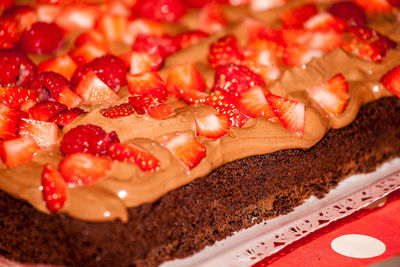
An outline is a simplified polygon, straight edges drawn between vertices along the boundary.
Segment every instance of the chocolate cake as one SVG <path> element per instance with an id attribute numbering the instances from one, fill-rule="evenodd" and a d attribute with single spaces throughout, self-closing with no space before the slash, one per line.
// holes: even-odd
<path id="1" fill-rule="evenodd" d="M 237 7 L 226 3 L 171 0 L 167 1 L 121 1 L 94 4 L 59 1 L 54 5 L 39 1 L 26 5 L 0 4 L 0 10 L 4 9 L 0 26 L 0 73 L 0 256 L 19 262 L 74 266 L 156 266 L 166 261 L 189 256 L 205 247 L 264 220 L 287 213 L 311 196 L 322 197 L 344 179 L 353 174 L 371 172 L 386 161 L 400 156 L 400 52 L 396 47 L 400 38 L 396 3 L 365 6 L 362 1 L 314 4 L 303 1 L 272 1 L 274 6 L 267 6 L 261 1 L 242 1 Z"/>

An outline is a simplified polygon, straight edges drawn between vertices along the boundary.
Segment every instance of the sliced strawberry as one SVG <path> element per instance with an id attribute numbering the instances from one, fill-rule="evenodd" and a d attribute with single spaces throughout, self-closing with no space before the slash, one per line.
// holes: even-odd
<path id="1" fill-rule="evenodd" d="M 104 131 L 101 127 L 95 125 L 89 124 L 84 125 L 80 125 L 68 131 L 63 137 L 60 144 L 60 150 L 63 155 L 67 155 L 80 152 L 86 153 L 90 153 L 94 155 L 105 155 L 108 148 L 112 143 L 119 142 L 118 136 L 115 131 L 108 133 Z"/>
<path id="2" fill-rule="evenodd" d="M 90 44 L 97 44 L 101 47 L 107 48 L 108 50 L 108 43 L 106 39 L 100 31 L 93 29 L 81 33 L 75 40 L 74 43 L 76 47 L 79 47 L 89 43 Z"/>
<path id="3" fill-rule="evenodd" d="M 54 101 L 58 101 L 59 95 L 61 91 L 65 89 L 69 89 L 70 85 L 69 81 L 63 76 L 57 73 L 49 71 L 51 72 L 44 72 L 40 73 L 34 77 L 30 86 L 37 94 L 41 101 L 46 101 L 50 100 Z"/>
<path id="4" fill-rule="evenodd" d="M 163 60 L 162 56 L 158 54 L 151 54 L 143 52 L 138 52 L 132 51 L 134 52 L 129 53 L 127 61 L 129 66 L 129 73 L 133 75 L 138 74 L 144 72 L 153 72 L 158 70 L 162 67 Z"/>
<path id="5" fill-rule="evenodd" d="M 53 122 L 59 126 L 63 127 L 68 125 L 73 121 L 80 115 L 86 113 L 82 109 L 75 107 L 76 108 L 69 109 L 65 109 L 56 114 L 48 120 L 52 122 Z"/>
<path id="6" fill-rule="evenodd" d="M 269 40 L 273 42 L 278 43 L 280 42 L 280 39 L 278 30 L 260 21 L 254 19 L 246 18 L 244 21 L 244 27 L 245 27 L 248 38 L 249 41 L 260 40 L 260 39 L 265 40 Z"/>
<path id="7" fill-rule="evenodd" d="M 75 48 L 70 51 L 69 54 L 78 65 L 83 65 L 88 63 L 97 58 L 107 54 L 109 53 L 109 47 L 102 44 L 96 43 L 88 43 L 90 42 L 86 43 L 81 46 Z"/>
<path id="8" fill-rule="evenodd" d="M 299 66 L 305 64 L 306 64 L 311 61 L 312 58 L 318 58 L 322 56 L 323 52 L 317 49 L 307 48 L 308 47 L 294 46 L 288 46 L 290 47 L 285 47 L 282 58 L 283 63 L 287 66 Z"/>
<path id="9" fill-rule="evenodd" d="M 113 143 L 109 148 L 107 153 L 112 159 L 127 163 L 134 164 L 138 165 L 142 171 L 148 171 L 152 172 L 157 171 L 160 165 L 159 160 L 155 157 L 148 151 L 144 148 L 138 145 L 131 143 L 127 144 L 117 143 Z"/>
<path id="10" fill-rule="evenodd" d="M 138 52 L 144 52 L 152 55 L 156 54 L 160 55 L 163 59 L 179 50 L 179 45 L 176 39 L 168 35 L 158 36 L 142 34 L 139 34 L 136 38 L 133 44 L 132 49 Z"/>
<path id="11" fill-rule="evenodd" d="M 67 186 L 62 176 L 58 170 L 50 163 L 45 163 L 42 173 L 42 188 L 43 198 L 45 201 L 47 207 L 51 213 L 56 213 L 59 209 L 63 207 L 66 199 L 66 188 Z"/>
<path id="12" fill-rule="evenodd" d="M 97 28 L 103 35 L 109 41 L 121 41 L 123 37 L 124 34 L 126 33 L 127 27 L 128 22 L 126 17 L 117 15 L 105 14 L 104 15 L 100 17 L 98 22 L 97 23 Z"/>
<path id="13" fill-rule="evenodd" d="M 133 45 L 134 42 L 137 36 L 141 35 L 145 35 L 156 36 L 160 37 L 165 33 L 164 24 L 161 23 L 156 21 L 142 18 L 136 18 L 133 20 L 128 21 L 127 29 L 125 34 L 122 37 L 122 42 L 129 46 Z"/>
<path id="14" fill-rule="evenodd" d="M 301 28 L 303 27 L 303 23 L 309 19 L 311 17 L 317 14 L 318 12 L 317 7 L 313 4 L 307 4 L 300 6 L 289 10 L 283 13 L 280 18 L 283 27 L 288 28 Z"/>
<path id="15" fill-rule="evenodd" d="M 152 19 L 157 21 L 176 22 L 185 14 L 187 9 L 185 5 L 179 0 L 139 0 L 135 6 L 135 13 L 140 16 L 145 18 Z"/>
<path id="16" fill-rule="evenodd" d="M 93 184 L 103 178 L 107 176 L 110 171 L 112 167 L 112 160 L 108 158 L 99 156 L 95 156 L 91 154 L 85 153 L 75 153 L 67 156 L 60 161 L 59 170 L 62 176 L 65 181 L 70 187 L 74 187 L 88 185 Z"/>
<path id="17" fill-rule="evenodd" d="M 137 114 L 145 114 L 146 112 L 146 108 L 151 105 L 157 105 L 159 104 L 151 95 L 147 94 L 142 94 L 144 95 L 140 95 L 129 97 L 129 102 L 134 108 Z"/>
<path id="18" fill-rule="evenodd" d="M 206 100 L 206 99 L 209 95 L 209 94 L 204 92 L 193 89 L 183 87 L 183 89 L 179 91 L 177 96 L 185 101 L 190 104 L 204 104 Z"/>
<path id="19" fill-rule="evenodd" d="M 328 10 L 329 13 L 342 20 L 348 25 L 365 25 L 367 21 L 367 17 L 365 11 L 357 5 L 352 2 L 348 1 L 342 1 L 334 3 L 333 4 Z"/>
<path id="20" fill-rule="evenodd" d="M 189 62 L 182 64 L 176 65 L 170 68 L 169 68 L 167 76 L 166 81 L 167 88 L 169 93 L 179 96 L 183 94 L 186 89 L 195 90 L 203 92 L 206 88 L 205 80 L 194 64 L 194 63 Z"/>
<path id="21" fill-rule="evenodd" d="M 176 38 L 180 48 L 182 49 L 185 48 L 189 47 L 196 44 L 201 41 L 208 37 L 208 34 L 202 31 L 196 30 L 197 31 L 192 31 L 180 33 Z"/>
<path id="22" fill-rule="evenodd" d="M 65 87 L 61 89 L 56 100 L 57 101 L 61 103 L 66 105 L 68 108 L 72 108 L 76 107 L 82 103 L 82 98 L 75 93 L 67 87 Z"/>
<path id="23" fill-rule="evenodd" d="M 91 29 L 93 28 L 98 17 L 100 13 L 97 6 L 84 3 L 76 3 L 72 4 L 66 5 L 56 19 L 56 23 L 62 28 L 66 31 L 69 32 L 81 29 Z"/>
<path id="24" fill-rule="evenodd" d="M 104 108 L 101 112 L 102 116 L 113 119 L 117 118 L 124 117 L 131 115 L 135 113 L 135 110 L 132 104 L 128 103 L 124 103 L 105 109 Z"/>
<path id="25" fill-rule="evenodd" d="M 224 93 L 220 91 L 215 91 L 209 96 L 205 99 L 205 104 L 212 106 L 219 114 L 227 115 L 229 120 L 230 125 L 236 127 L 241 127 L 248 121 L 249 117 L 239 110 L 237 103 L 237 99 L 231 95 Z"/>
<path id="26" fill-rule="evenodd" d="M 19 123 L 22 118 L 27 118 L 28 114 L 25 112 L 15 109 L 9 107 L 5 105 L 0 103 L 0 138 L 6 139 L 11 138 L 16 136 L 19 128 Z"/>
<path id="27" fill-rule="evenodd" d="M 250 2 L 251 6 L 251 10 L 256 11 L 262 11 L 273 8 L 280 7 L 286 4 L 288 0 L 267 0 L 269 1 L 261 0 L 253 0 Z"/>
<path id="28" fill-rule="evenodd" d="M 0 156 L 2 160 L 8 168 L 12 168 L 17 166 L 26 162 L 30 162 L 38 151 L 39 151 L 39 147 L 31 136 L 19 136 L 14 138 L 6 140 L 2 140 L 0 143 Z"/>
<path id="29" fill-rule="evenodd" d="M 36 22 L 32 26 L 21 33 L 20 43 L 19 43 L 22 50 L 28 53 L 41 54 L 49 54 L 53 53 L 57 50 L 63 45 L 64 41 L 64 37 L 63 30 L 58 26 L 54 23 Z"/>
<path id="30" fill-rule="evenodd" d="M 21 32 L 31 27 L 34 23 L 38 21 L 38 16 L 36 11 L 34 7 L 33 6 L 25 5 L 13 5 L 5 12 L 4 17 L 13 19 L 14 21 L 18 22 L 18 30 Z"/>
<path id="31" fill-rule="evenodd" d="M 243 55 L 242 55 L 240 50 L 240 46 L 235 36 L 231 35 L 227 35 L 222 37 L 211 44 L 208 56 L 208 61 L 211 67 L 215 68 L 220 65 L 224 65 L 230 63 L 239 63 L 243 59 Z"/>
<path id="32" fill-rule="evenodd" d="M 223 7 L 219 4 L 213 1 L 201 8 L 198 21 L 198 30 L 200 30 L 208 34 L 216 33 L 217 32 L 221 31 L 226 28 L 228 23 Z"/>
<path id="33" fill-rule="evenodd" d="M 338 32 L 343 32 L 345 27 L 345 23 L 340 19 L 327 12 L 323 12 L 315 15 L 311 17 L 306 21 L 304 23 L 304 28 L 309 30 L 318 31 L 328 31 L 332 30 Z"/>
<path id="34" fill-rule="evenodd" d="M 389 13 L 392 11 L 392 7 L 388 1 L 386 0 L 371 0 L 367 1 L 361 0 L 354 0 L 355 4 L 356 4 L 368 12 L 383 13 Z"/>
<path id="35" fill-rule="evenodd" d="M 19 50 L 13 49 L 5 49 L 0 51 L 0 85 L 5 86 L 23 86 L 21 87 L 29 86 L 33 78 L 37 72 L 37 68 L 35 64 L 31 61 L 25 53 Z"/>
<path id="36" fill-rule="evenodd" d="M 239 109 L 245 114 L 253 118 L 262 117 L 266 119 L 274 118 L 275 115 L 268 103 L 266 99 L 264 90 L 260 87 L 256 86 L 257 87 L 253 87 L 247 91 L 243 92 L 240 96 L 239 101 Z"/>
<path id="37" fill-rule="evenodd" d="M 49 4 L 43 3 L 45 4 L 38 4 L 36 7 L 37 18 L 39 22 L 40 21 L 50 23 L 54 22 L 62 10 L 62 7 L 58 5 Z"/>
<path id="38" fill-rule="evenodd" d="M 206 154 L 206 147 L 196 140 L 191 134 L 184 132 L 177 132 L 175 135 L 168 139 L 164 140 L 161 144 L 169 150 L 177 159 L 180 162 L 189 170 L 196 166 Z"/>
<path id="39" fill-rule="evenodd" d="M 294 45 L 307 47 L 320 50 L 326 52 L 330 51 L 338 47 L 343 43 L 344 39 L 344 34 L 333 31 L 311 31 L 300 29 L 285 29 L 281 31 L 281 36 L 284 43 L 288 46 L 292 46 Z"/>
<path id="40" fill-rule="evenodd" d="M 75 93 L 79 95 L 83 100 L 83 104 L 92 104 L 111 103 L 119 99 L 119 96 L 109 87 L 95 74 L 93 70 L 89 70 L 88 72 L 83 75 L 79 83 L 75 89 Z"/>
<path id="41" fill-rule="evenodd" d="M 139 94 L 150 94 L 154 98 L 160 103 L 165 101 L 167 97 L 167 90 L 166 85 L 162 78 L 155 72 L 145 72 L 140 74 L 132 75 L 127 75 L 128 86 L 129 90 L 132 95 Z"/>
<path id="42" fill-rule="evenodd" d="M 305 106 L 303 103 L 299 102 L 279 96 L 271 94 L 267 94 L 266 97 L 269 104 L 275 114 L 284 127 L 291 132 L 295 133 L 297 135 L 301 136 L 304 134 L 305 118 Z"/>
<path id="43" fill-rule="evenodd" d="M 67 106 L 58 102 L 46 101 L 42 102 L 40 102 L 36 104 L 31 108 L 29 110 L 29 114 L 32 119 L 36 120 L 45 121 L 49 121 L 50 118 L 61 111 L 68 108 L 67 107 Z"/>
<path id="44" fill-rule="evenodd" d="M 314 87 L 309 90 L 309 94 L 311 98 L 315 101 L 327 112 L 333 116 L 337 116 L 343 112 L 347 104 L 349 98 L 348 89 L 348 84 L 343 75 L 341 74 L 337 74 L 327 81 L 327 82 Z"/>
<path id="45" fill-rule="evenodd" d="M 391 92 L 395 95 L 400 98 L 400 66 L 396 66 L 385 74 L 381 79 L 381 83 Z"/>
<path id="46" fill-rule="evenodd" d="M 20 38 L 20 34 L 18 30 L 18 24 L 15 20 L 11 19 L 4 18 L 0 18 L 0 49 L 3 49 L 14 48 Z"/>
<path id="47" fill-rule="evenodd" d="M 55 123 L 29 119 L 24 119 L 24 118 L 20 120 L 19 133 L 21 135 L 28 135 L 32 137 L 38 145 L 40 147 L 47 147 L 52 145 L 57 142 L 58 134 L 58 127 Z"/>
<path id="48" fill-rule="evenodd" d="M 38 96 L 34 90 L 28 89 L 20 87 L 0 87 L 0 101 L 5 104 L 11 107 L 16 108 L 21 108 L 22 105 L 26 102 L 30 100 L 37 102 L 38 100 Z"/>
<path id="49" fill-rule="evenodd" d="M 252 71 L 247 67 L 242 65 L 230 64 L 225 65 L 221 65 L 216 68 L 214 84 L 212 88 L 213 91 L 221 91 L 229 93 L 237 96 L 243 92 L 246 91 L 255 86 L 265 86 L 265 83 L 262 77 Z"/>
<path id="50" fill-rule="evenodd" d="M 145 108 L 147 114 L 153 118 L 160 120 L 163 120 L 168 118 L 172 116 L 176 113 L 172 106 L 167 103 L 160 103 L 162 104 L 152 105 L 151 105 Z"/>
<path id="51" fill-rule="evenodd" d="M 66 55 L 55 57 L 51 59 L 41 62 L 38 66 L 39 73 L 40 72 L 46 72 L 51 71 L 59 74 L 63 76 L 69 80 L 72 76 L 77 67 L 77 65 L 73 60 L 67 53 Z"/>
<path id="52" fill-rule="evenodd" d="M 206 137 L 214 139 L 219 138 L 227 134 L 229 130 L 230 127 L 228 117 L 227 115 L 219 114 L 210 114 L 208 115 L 195 118 L 196 132 L 197 135 Z"/>

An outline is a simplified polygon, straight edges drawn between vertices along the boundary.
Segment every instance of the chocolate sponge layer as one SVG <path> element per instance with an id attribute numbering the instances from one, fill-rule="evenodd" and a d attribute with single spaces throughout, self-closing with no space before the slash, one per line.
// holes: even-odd
<path id="1" fill-rule="evenodd" d="M 400 156 L 400 100 L 395 98 L 383 98 L 362 107 L 357 118 L 350 126 L 337 130 L 330 130 L 318 144 L 307 150 L 285 150 L 265 155 L 253 156 L 226 164 L 215 170 L 210 174 L 164 196 L 156 202 L 129 209 L 130 220 L 125 224 L 120 222 L 92 223 L 79 220 L 60 214 L 50 216 L 37 211 L 28 204 L 0 191 L 0 255 L 17 261 L 29 263 L 46 263 L 73 266 L 154 266 L 171 259 L 187 256 L 230 235 L 234 232 L 268 218 L 289 212 L 311 195 L 322 197 L 341 180 L 352 174 L 372 171 L 381 163 L 391 158 Z"/>

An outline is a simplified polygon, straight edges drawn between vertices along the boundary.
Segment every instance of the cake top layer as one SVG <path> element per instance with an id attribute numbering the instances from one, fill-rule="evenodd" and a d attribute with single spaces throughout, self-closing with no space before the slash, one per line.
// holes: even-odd
<path id="1" fill-rule="evenodd" d="M 391 70 L 399 65 L 400 53 L 394 45 L 400 39 L 396 8 L 389 5 L 378 10 L 363 11 L 364 6 L 356 8 L 362 15 L 346 17 L 353 4 L 312 3 L 307 5 L 300 1 L 291 1 L 283 6 L 266 10 L 256 1 L 238 7 L 226 6 L 226 14 L 220 4 L 210 3 L 198 10 L 179 5 L 168 16 L 149 14 L 145 4 L 126 1 L 108 1 L 100 5 L 78 4 L 59 5 L 37 4 L 29 7 L 5 9 L 2 19 L 21 28 L 20 39 L 8 38 L 3 47 L 24 49 L 39 69 L 27 83 L 20 74 L 16 83 L 2 83 L 4 93 L 14 88 L 24 92 L 32 91 L 38 99 L 26 97 L 17 105 L 3 100 L 3 110 L 20 111 L 14 132 L 2 137 L 1 157 L 4 163 L 1 167 L 0 188 L 11 194 L 24 199 L 43 212 L 61 212 L 88 221 L 127 220 L 127 208 L 155 201 L 168 192 L 207 174 L 222 164 L 249 156 L 294 148 L 306 149 L 318 142 L 330 128 L 341 128 L 351 123 L 364 103 L 399 92 L 391 86 L 397 78 Z M 53 92 L 43 71 L 52 71 L 65 75 L 69 90 Z M 45 119 L 35 113 L 40 103 L 49 102 L 63 103 L 67 107 Z M 55 25 L 63 30 L 60 38 L 55 34 L 50 37 L 54 48 L 41 43 L 40 27 Z M 21 145 L 15 140 L 23 140 L 29 160 L 14 165 L 8 156 L 11 150 Z M 95 58 L 111 53 L 121 58 L 126 67 L 120 76 L 116 59 L 108 57 L 106 63 Z M 152 90 L 143 92 L 141 81 L 148 81 L 153 78 Z M 74 20 L 72 14 L 82 12 L 87 20 Z M 32 19 L 16 24 L 18 16 Z M 62 65 L 60 58 L 75 65 L 72 71 L 69 64 Z M 6 65 L 5 57 L 0 54 L 2 67 Z M 47 26 L 39 25 L 36 21 L 45 21 Z M 88 171 L 84 164 L 92 164 Z M 179 41 L 179 47 L 171 45 Z M 144 20 L 136 15 L 147 16 Z"/>

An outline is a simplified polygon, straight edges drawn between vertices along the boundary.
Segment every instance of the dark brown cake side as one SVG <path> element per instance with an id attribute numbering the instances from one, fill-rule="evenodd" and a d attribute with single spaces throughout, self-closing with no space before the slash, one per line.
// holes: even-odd
<path id="1" fill-rule="evenodd" d="M 0 255 L 18 261 L 31 263 L 35 262 L 79 266 L 153 266 L 170 259 L 187 256 L 202 248 L 226 237 L 238 230 L 270 217 L 289 212 L 312 194 L 321 197 L 341 180 L 353 173 L 373 171 L 383 161 L 400 155 L 400 99 L 385 98 L 364 106 L 355 121 L 349 126 L 342 129 L 329 131 L 326 137 L 309 150 L 286 150 L 270 154 L 250 157 L 227 164 L 217 169 L 207 176 L 169 193 L 153 204 L 144 205 L 129 210 L 130 218 L 128 223 L 124 224 L 120 222 L 90 223 L 74 219 L 61 214 L 50 216 L 39 212 L 26 203 L 0 192 Z"/>

